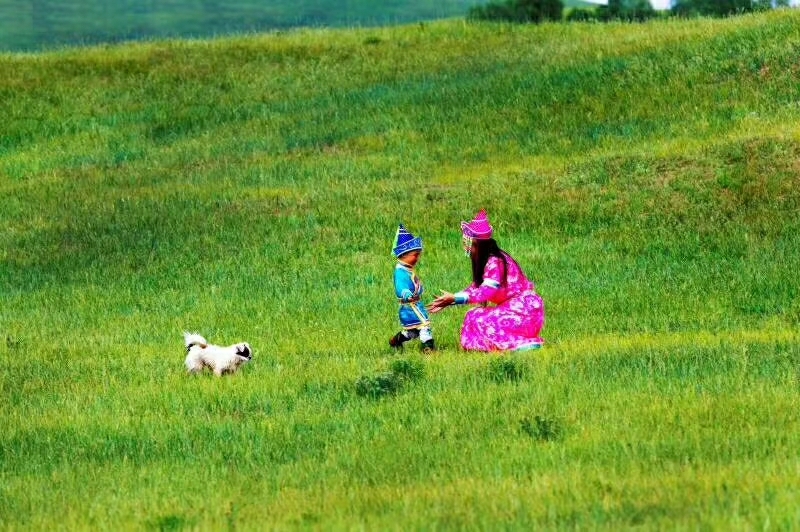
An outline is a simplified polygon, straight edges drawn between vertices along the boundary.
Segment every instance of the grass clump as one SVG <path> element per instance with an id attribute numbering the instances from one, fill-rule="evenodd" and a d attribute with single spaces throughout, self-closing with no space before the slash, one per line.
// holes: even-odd
<path id="1" fill-rule="evenodd" d="M 507 382 L 518 382 L 522 380 L 527 373 L 527 365 L 522 359 L 511 356 L 499 356 L 491 359 L 488 365 L 488 375 L 491 380 L 498 383 Z"/>
<path id="2" fill-rule="evenodd" d="M 355 383 L 355 388 L 357 395 L 373 398 L 396 395 L 408 385 L 422 379 L 425 372 L 423 362 L 418 358 L 392 360 L 388 371 L 384 371 L 374 375 L 364 375 L 358 378 Z"/>
<path id="3" fill-rule="evenodd" d="M 541 442 L 555 441 L 561 439 L 564 434 L 563 422 L 558 419 L 537 414 L 532 417 L 526 416 L 520 420 L 520 430 L 525 434 L 535 440 Z"/>
<path id="4" fill-rule="evenodd" d="M 389 371 L 373 375 L 364 375 L 358 378 L 355 384 L 356 393 L 360 396 L 370 397 L 374 399 L 386 396 L 396 395 L 402 386 L 402 379 L 395 373 Z"/>

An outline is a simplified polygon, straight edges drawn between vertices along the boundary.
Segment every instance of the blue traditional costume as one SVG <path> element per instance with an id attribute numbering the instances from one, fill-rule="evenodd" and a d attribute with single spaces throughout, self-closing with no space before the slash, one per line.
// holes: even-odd
<path id="1" fill-rule="evenodd" d="M 403 329 L 390 339 L 389 343 L 391 347 L 398 348 L 402 347 L 403 343 L 416 338 L 420 339 L 424 351 L 431 351 L 435 349 L 428 313 L 420 298 L 424 292 L 424 287 L 420 278 L 415 271 L 416 259 L 410 262 L 406 259 L 412 251 L 421 252 L 423 248 L 421 238 L 414 236 L 400 223 L 394 240 L 393 253 L 398 260 L 394 270 L 394 281 L 395 293 L 400 305 L 399 312 L 399 319 Z"/>

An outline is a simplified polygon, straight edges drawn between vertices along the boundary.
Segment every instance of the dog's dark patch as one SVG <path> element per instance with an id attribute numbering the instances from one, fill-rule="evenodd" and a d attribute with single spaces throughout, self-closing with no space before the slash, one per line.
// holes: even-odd
<path id="1" fill-rule="evenodd" d="M 207 345 L 199 342 L 191 342 L 193 343 L 189 343 L 186 347 L 187 353 L 191 350 L 192 347 L 197 346 L 198 346 L 203 349 L 207 347 Z"/>
<path id="2" fill-rule="evenodd" d="M 250 359 L 251 357 L 251 351 L 249 347 L 247 346 L 238 346 L 237 349 L 237 355 L 241 356 L 245 358 Z"/>

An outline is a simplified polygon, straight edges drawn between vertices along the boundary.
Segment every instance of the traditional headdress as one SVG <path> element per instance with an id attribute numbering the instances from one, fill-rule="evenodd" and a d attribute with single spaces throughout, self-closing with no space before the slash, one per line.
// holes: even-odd
<path id="1" fill-rule="evenodd" d="M 421 237 L 415 237 L 405 228 L 403 224 L 399 224 L 393 244 L 393 254 L 397 257 L 414 250 L 422 250 L 423 248 Z"/>
<path id="2" fill-rule="evenodd" d="M 461 222 L 462 234 L 462 242 L 464 251 L 467 256 L 470 256 L 472 244 L 472 240 L 486 240 L 492 238 L 493 229 L 490 224 L 485 210 L 481 210 L 471 222 Z"/>
<path id="3" fill-rule="evenodd" d="M 461 222 L 462 234 L 466 237 L 479 240 L 492 238 L 493 228 L 490 224 L 485 210 L 481 210 L 471 222 Z"/>

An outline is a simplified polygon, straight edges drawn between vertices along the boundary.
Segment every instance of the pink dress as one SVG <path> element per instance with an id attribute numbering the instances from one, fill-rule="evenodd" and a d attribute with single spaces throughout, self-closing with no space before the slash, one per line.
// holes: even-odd
<path id="1" fill-rule="evenodd" d="M 505 254 L 508 270 L 505 286 L 502 284 L 504 264 L 499 257 L 490 256 L 485 267 L 483 283 L 479 286 L 472 285 L 455 295 L 457 301 L 479 306 L 471 309 L 466 313 L 461 333 L 461 344 L 464 349 L 482 351 L 504 351 L 534 349 L 542 346 L 543 340 L 539 336 L 545 317 L 543 300 L 535 291 L 533 283 L 528 280 L 520 267 L 509 255 Z"/>

